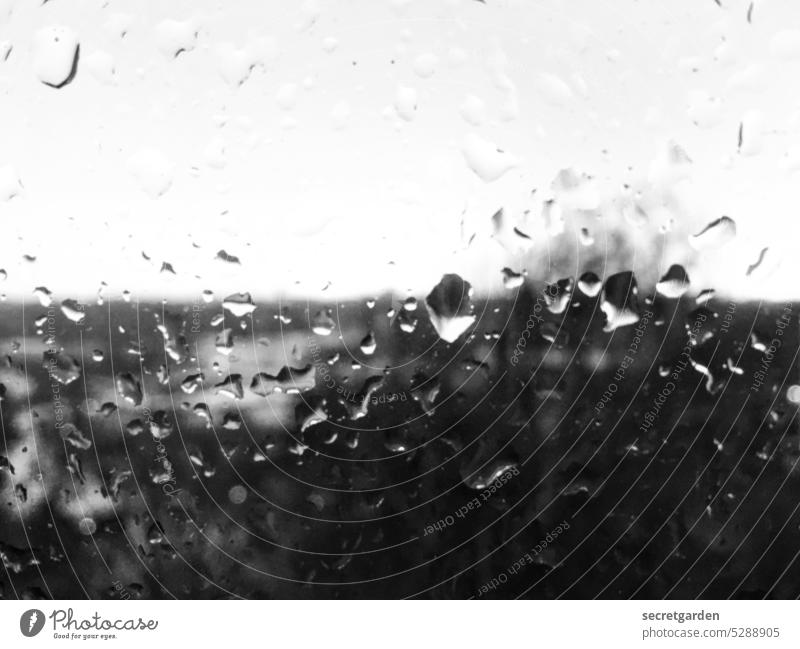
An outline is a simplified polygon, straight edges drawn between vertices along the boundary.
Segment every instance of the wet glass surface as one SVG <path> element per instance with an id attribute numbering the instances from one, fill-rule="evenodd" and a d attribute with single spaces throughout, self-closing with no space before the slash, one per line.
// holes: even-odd
<path id="1" fill-rule="evenodd" d="M 793 3 L 683 0 L 669 4 L 467 0 L 277 3 L 132 0 L 0 1 L 0 545 L 2 598 L 781 598 L 798 596 L 798 329 L 797 180 L 800 169 L 800 124 L 796 88 L 800 65 L 800 11 Z"/>

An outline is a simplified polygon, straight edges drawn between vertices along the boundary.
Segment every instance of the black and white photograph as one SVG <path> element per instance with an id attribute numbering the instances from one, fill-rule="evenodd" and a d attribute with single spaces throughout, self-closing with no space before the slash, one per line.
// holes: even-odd
<path id="1" fill-rule="evenodd" d="M 0 611 L 2 646 L 23 647 L 33 642 L 196 643 L 245 642 L 269 626 L 275 642 L 323 642 L 333 647 L 385 646 L 582 642 L 618 647 L 666 644 L 796 646 L 800 639 L 800 321 L 800 2 L 781 0 L 0 0 Z"/>

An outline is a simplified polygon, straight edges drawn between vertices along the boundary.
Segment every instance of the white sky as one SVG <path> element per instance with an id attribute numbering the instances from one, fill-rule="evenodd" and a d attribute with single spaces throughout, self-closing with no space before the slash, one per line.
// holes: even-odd
<path id="1" fill-rule="evenodd" d="M 362 295 L 388 288 L 426 294 L 444 272 L 458 271 L 481 291 L 502 291 L 500 268 L 527 269 L 534 280 L 579 274 L 594 254 L 608 261 L 599 271 L 616 272 L 632 264 L 615 246 L 602 244 L 607 234 L 621 230 L 635 248 L 634 270 L 646 280 L 675 262 L 687 265 L 695 291 L 709 287 L 739 297 L 798 297 L 798 214 L 800 173 L 800 4 L 793 0 L 756 0 L 748 23 L 749 0 L 673 0 L 668 3 L 522 0 L 333 0 L 314 2 L 169 0 L 0 0 L 0 266 L 9 273 L 1 292 L 30 296 L 34 286 L 45 285 L 60 298 L 92 296 L 104 280 L 110 297 L 129 289 L 143 298 L 247 290 L 260 297 L 293 294 L 312 297 Z M 58 53 L 37 50 L 37 38 L 54 26 L 69 27 L 80 43 L 81 60 L 74 82 L 57 91 L 39 81 L 41 65 L 59 66 Z M 725 213 L 738 223 L 738 237 L 720 251 L 698 254 L 687 247 L 687 236 Z M 509 250 L 508 236 L 492 237 L 491 215 L 502 205 L 513 225 L 529 209 L 525 228 L 534 238 L 529 251 Z M 554 238 L 540 222 L 544 201 L 555 198 L 565 214 L 565 233 Z M 577 192 L 554 192 L 551 181 L 565 167 L 594 178 Z M 669 164 L 670 142 L 679 145 L 692 161 L 687 165 Z M 242 259 L 240 267 L 213 260 L 219 248 Z M 586 248 L 576 243 L 579 227 L 588 227 L 596 243 Z M 769 246 L 764 265 L 749 278 L 744 271 Z M 638 203 L 644 213 L 636 226 L 624 218 Z M 158 273 L 162 260 L 175 266 L 176 278 Z M 549 266 L 555 252 L 566 259 Z"/>

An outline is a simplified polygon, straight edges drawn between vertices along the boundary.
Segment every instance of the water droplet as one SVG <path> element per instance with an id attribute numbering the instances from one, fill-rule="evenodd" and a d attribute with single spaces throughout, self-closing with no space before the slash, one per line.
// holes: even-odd
<path id="1" fill-rule="evenodd" d="M 687 292 L 690 286 L 689 276 L 681 265 L 673 264 L 659 281 L 656 286 L 657 291 L 668 298 L 677 299 Z"/>
<path id="2" fill-rule="evenodd" d="M 594 297 L 598 295 L 602 288 L 602 282 L 598 276 L 592 271 L 587 271 L 580 276 L 578 283 L 578 288 L 586 295 L 590 297 Z"/>
<path id="3" fill-rule="evenodd" d="M 518 161 L 514 156 L 500 149 L 490 142 L 474 134 L 470 134 L 465 138 L 462 150 L 466 163 L 475 174 L 485 182 L 495 181 L 517 165 Z"/>
<path id="4" fill-rule="evenodd" d="M 247 497 L 247 491 L 245 487 L 241 485 L 235 485 L 230 488 L 228 493 L 228 497 L 231 503 L 238 505 L 244 503 Z"/>
<path id="5" fill-rule="evenodd" d="M 223 308 L 226 309 L 236 317 L 243 317 L 253 312 L 256 308 L 256 307 L 249 292 L 238 293 L 227 296 L 223 301 Z"/>
<path id="6" fill-rule="evenodd" d="M 695 301 L 697 305 L 704 305 L 708 304 L 715 294 L 715 289 L 704 289 L 696 296 Z"/>
<path id="7" fill-rule="evenodd" d="M 52 293 L 45 287 L 36 287 L 33 292 L 38 299 L 42 307 L 49 308 L 52 304 Z"/>
<path id="8" fill-rule="evenodd" d="M 328 336 L 333 332 L 336 322 L 331 318 L 330 309 L 321 309 L 314 317 L 311 324 L 313 333 L 323 336 Z"/>
<path id="9" fill-rule="evenodd" d="M 239 430 L 242 426 L 242 419 L 238 414 L 234 413 L 225 413 L 223 420 L 223 428 L 227 430 L 234 431 Z"/>
<path id="10" fill-rule="evenodd" d="M 22 184 L 15 168 L 10 165 L 2 165 L 0 168 L 0 201 L 7 201 L 16 196 L 22 191 Z"/>
<path id="11" fill-rule="evenodd" d="M 723 216 L 707 225 L 703 230 L 696 234 L 689 237 L 689 244 L 698 251 L 702 251 L 720 248 L 735 238 L 737 229 L 735 221 L 727 216 Z"/>
<path id="12" fill-rule="evenodd" d="M 48 350 L 43 354 L 43 366 L 52 379 L 63 385 L 68 385 L 80 377 L 82 369 L 77 360 L 68 354 L 62 351 Z"/>
<path id="13" fill-rule="evenodd" d="M 79 532 L 84 535 L 90 536 L 96 533 L 97 529 L 97 525 L 93 518 L 89 517 L 84 517 L 79 521 L 78 526 Z"/>
<path id="14" fill-rule="evenodd" d="M 190 394 L 194 393 L 197 388 L 202 386 L 205 378 L 204 374 L 201 371 L 200 373 L 189 375 L 182 381 L 180 386 L 183 392 Z"/>
<path id="15" fill-rule="evenodd" d="M 303 368 L 293 368 L 285 365 L 279 372 L 276 377 L 263 372 L 256 374 L 251 381 L 250 390 L 259 396 L 265 397 L 270 394 L 283 392 L 290 394 L 307 391 L 314 387 L 316 374 L 314 365 L 310 364 Z"/>
<path id="16" fill-rule="evenodd" d="M 408 333 L 412 333 L 415 331 L 418 324 L 418 318 L 414 317 L 411 312 L 404 309 L 398 315 L 396 320 L 402 332 Z"/>
<path id="17" fill-rule="evenodd" d="M 69 422 L 66 422 L 58 429 L 62 439 L 74 447 L 80 450 L 86 450 L 91 448 L 92 444 L 75 425 Z"/>
<path id="18" fill-rule="evenodd" d="M 158 198 L 169 190 L 172 185 L 174 172 L 174 164 L 166 158 L 164 154 L 154 148 L 142 148 L 128 159 L 128 169 L 137 181 L 141 190 L 154 199 Z"/>
<path id="19" fill-rule="evenodd" d="M 425 414 L 432 417 L 435 413 L 435 402 L 441 389 L 441 383 L 439 378 L 431 379 L 422 371 L 415 373 L 412 380 L 413 386 L 411 391 L 413 400 L 419 404 Z"/>
<path id="20" fill-rule="evenodd" d="M 459 108 L 459 113 L 466 122 L 473 126 L 480 126 L 485 122 L 486 118 L 485 113 L 486 109 L 484 101 L 475 95 L 470 94 L 466 96 Z"/>
<path id="21" fill-rule="evenodd" d="M 145 429 L 144 423 L 139 419 L 137 418 L 132 420 L 126 425 L 125 429 L 126 433 L 132 436 L 137 436 L 142 433 Z"/>
<path id="22" fill-rule="evenodd" d="M 409 121 L 413 120 L 416 115 L 417 107 L 417 93 L 415 89 L 407 86 L 399 85 L 396 90 L 394 105 L 395 110 L 398 116 L 404 120 Z"/>
<path id="23" fill-rule="evenodd" d="M 150 433 L 155 440 L 162 440 L 172 435 L 174 431 L 174 425 L 168 414 L 164 410 L 159 410 L 153 414 L 149 424 Z"/>
<path id="24" fill-rule="evenodd" d="M 230 374 L 221 382 L 215 385 L 216 393 L 237 400 L 244 398 L 244 391 L 242 383 L 242 375 L 233 373 L 235 374 Z"/>
<path id="25" fill-rule="evenodd" d="M 82 324 L 85 318 L 84 306 L 80 304 L 75 300 L 71 299 L 68 299 L 61 302 L 61 311 L 66 317 L 77 324 Z"/>
<path id="26" fill-rule="evenodd" d="M 603 330 L 607 332 L 612 332 L 617 328 L 637 323 L 640 317 L 638 309 L 638 289 L 636 280 L 632 272 L 622 272 L 612 275 L 607 279 L 603 288 L 601 310 L 605 313 L 607 320 Z"/>
<path id="27" fill-rule="evenodd" d="M 211 428 L 213 424 L 213 420 L 212 415 L 210 409 L 206 403 L 202 402 L 195 404 L 192 410 L 195 415 L 206 421 L 206 427 Z"/>
<path id="28" fill-rule="evenodd" d="M 77 36 L 70 28 L 63 26 L 48 26 L 37 31 L 34 36 L 33 49 L 33 68 L 38 79 L 43 83 L 54 88 L 62 88 L 73 80 L 77 72 L 80 49 Z"/>
<path id="29" fill-rule="evenodd" d="M 574 279 L 570 278 L 561 279 L 556 282 L 545 287 L 542 292 L 548 311 L 554 314 L 562 314 L 567 308 L 572 296 L 574 284 Z"/>
<path id="30" fill-rule="evenodd" d="M 376 341 L 373 332 L 370 331 L 362 340 L 360 344 L 360 348 L 362 352 L 366 355 L 371 355 L 375 352 L 376 346 Z"/>
<path id="31" fill-rule="evenodd" d="M 312 427 L 327 420 L 328 415 L 325 409 L 326 403 L 325 399 L 319 398 L 315 400 L 303 400 L 295 407 L 295 418 L 301 434 L 305 432 Z"/>
<path id="32" fill-rule="evenodd" d="M 455 274 L 445 274 L 426 298 L 426 304 L 431 322 L 440 338 L 451 343 L 458 339 L 475 320 L 474 307 L 471 302 L 472 290 L 471 284 Z"/>
<path id="33" fill-rule="evenodd" d="M 796 59 L 800 59 L 800 30 L 796 29 L 788 29 L 777 32 L 770 41 L 770 51 L 774 56 L 789 60 Z"/>
<path id="34" fill-rule="evenodd" d="M 224 355 L 228 355 L 232 352 L 234 345 L 233 329 L 229 328 L 225 328 L 216 336 L 215 347 L 217 352 Z"/>
<path id="35" fill-rule="evenodd" d="M 141 405 L 143 398 L 141 387 L 139 381 L 129 373 L 118 373 L 116 377 L 116 386 L 119 396 L 130 403 L 135 406 Z"/>
<path id="36" fill-rule="evenodd" d="M 180 21 L 169 19 L 161 21 L 155 28 L 156 44 L 159 50 L 166 56 L 170 58 L 175 58 L 184 52 L 188 52 L 194 49 L 197 35 L 197 31 L 190 21 Z"/>

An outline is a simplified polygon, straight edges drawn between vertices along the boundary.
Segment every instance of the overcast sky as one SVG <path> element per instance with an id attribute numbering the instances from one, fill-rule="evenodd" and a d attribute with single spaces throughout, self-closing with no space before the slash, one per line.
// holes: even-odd
<path id="1" fill-rule="evenodd" d="M 254 295 L 355 296 L 391 289 L 425 294 L 445 272 L 459 272 L 481 291 L 503 291 L 501 268 L 526 269 L 533 280 L 549 280 L 591 269 L 605 274 L 633 267 L 646 281 L 676 262 L 687 266 L 695 292 L 708 287 L 736 297 L 798 297 L 798 195 L 800 184 L 800 4 L 792 0 L 693 0 L 634 2 L 495 0 L 334 0 L 314 2 L 170 0 L 0 0 L 0 265 L 9 275 L 0 292 L 31 297 L 34 286 L 46 285 L 58 298 L 89 298 L 106 281 L 111 298 L 127 288 L 143 298 L 250 290 Z M 737 237 L 721 246 L 696 252 L 686 238 L 723 214 L 737 222 Z M 75 43 L 80 51 L 75 78 L 56 90 L 70 71 Z M 632 256 L 608 238 L 616 232 L 631 244 Z M 241 263 L 215 259 L 221 249 Z M 762 265 L 747 275 L 765 247 Z M 502 225 L 491 217 L 502 206 Z M 177 273 L 159 272 L 164 261 Z"/>

